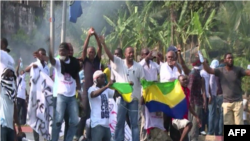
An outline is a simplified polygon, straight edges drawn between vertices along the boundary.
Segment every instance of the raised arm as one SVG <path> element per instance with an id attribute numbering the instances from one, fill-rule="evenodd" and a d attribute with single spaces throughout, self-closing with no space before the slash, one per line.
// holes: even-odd
<path id="1" fill-rule="evenodd" d="M 204 61 L 203 55 L 202 55 L 200 51 L 198 51 L 199 58 L 201 63 L 203 64 L 203 68 L 207 73 L 211 74 L 215 74 L 214 69 L 210 68 L 210 66 L 205 62 Z"/>
<path id="2" fill-rule="evenodd" d="M 85 41 L 83 46 L 83 50 L 82 54 L 81 59 L 84 61 L 87 55 L 87 50 L 89 42 L 89 40 L 92 34 L 94 34 L 94 29 L 91 27 L 88 31 L 86 40 Z"/>
<path id="3" fill-rule="evenodd" d="M 177 68 L 179 73 L 182 74 L 182 70 L 180 66 L 178 65 L 176 61 L 175 60 L 175 65 Z"/>
<path id="4" fill-rule="evenodd" d="M 113 62 L 114 62 L 114 56 L 107 47 L 105 43 L 105 41 L 104 36 L 100 36 L 99 41 L 100 39 L 100 41 L 103 46 L 104 50 L 106 53 L 109 59 Z"/>
<path id="5" fill-rule="evenodd" d="M 19 74 L 19 71 L 21 60 L 19 58 L 18 63 L 18 65 L 16 69 L 16 75 L 18 78 Z"/>
<path id="6" fill-rule="evenodd" d="M 98 36 L 95 31 L 94 34 L 94 35 L 96 39 L 98 47 L 97 51 L 97 55 L 99 58 L 100 59 L 101 59 L 102 51 L 102 46 Z"/>
<path id="7" fill-rule="evenodd" d="M 156 58 L 156 59 L 157 64 L 161 65 L 159 64 L 164 61 L 163 55 L 159 52 L 158 51 Z"/>
<path id="8" fill-rule="evenodd" d="M 90 93 L 91 98 L 94 98 L 102 94 L 103 90 L 104 91 L 112 85 L 112 81 L 110 81 L 107 85 L 97 90 L 91 92 L 91 95 Z"/>
<path id="9" fill-rule="evenodd" d="M 188 74 L 192 71 L 186 66 L 185 62 L 182 57 L 181 53 L 181 49 L 182 48 L 178 47 L 178 52 L 177 53 L 178 57 L 178 61 L 181 65 L 183 70 L 186 75 L 190 75 Z"/>
<path id="10" fill-rule="evenodd" d="M 53 50 L 51 45 L 49 41 L 50 41 L 49 39 L 47 43 L 49 47 L 49 60 L 51 64 L 51 65 L 55 66 L 56 62 L 56 61 L 53 54 Z"/>

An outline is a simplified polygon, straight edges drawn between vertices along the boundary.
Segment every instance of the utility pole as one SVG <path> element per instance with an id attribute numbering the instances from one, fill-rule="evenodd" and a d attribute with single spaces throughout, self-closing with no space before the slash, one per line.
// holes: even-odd
<path id="1" fill-rule="evenodd" d="M 61 43 L 64 42 L 65 42 L 65 37 L 66 33 L 65 29 L 66 23 L 66 12 L 67 8 L 66 10 L 67 5 L 67 1 L 63 1 L 63 5 L 62 16 L 62 21 L 61 36 Z"/>
<path id="2" fill-rule="evenodd" d="M 55 20 L 54 13 L 54 1 L 52 0 L 50 0 L 50 46 L 52 49 L 54 55 L 55 50 L 54 47 L 54 24 Z M 50 69 L 50 74 L 52 75 L 53 74 L 52 67 Z"/>

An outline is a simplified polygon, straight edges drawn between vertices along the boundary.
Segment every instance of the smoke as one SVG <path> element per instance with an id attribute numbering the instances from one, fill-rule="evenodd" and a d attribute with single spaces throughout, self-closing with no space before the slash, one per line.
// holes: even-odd
<path id="1" fill-rule="evenodd" d="M 81 2 L 83 14 L 77 19 L 77 23 L 72 23 L 68 20 L 69 16 L 69 2 L 67 3 L 66 22 L 66 42 L 70 42 L 73 45 L 75 54 L 77 54 L 82 51 L 82 47 L 85 40 L 80 37 L 83 35 L 83 31 L 87 31 L 90 27 L 94 27 L 97 33 L 100 34 L 103 29 L 106 28 L 105 34 L 111 33 L 112 27 L 104 20 L 103 15 L 109 16 L 117 14 L 117 9 L 121 8 L 121 5 L 125 3 L 121 1 L 83 1 Z M 34 21 L 27 21 L 30 22 L 35 22 L 36 27 L 28 27 L 33 28 L 32 32 L 31 32 L 25 28 L 20 27 L 17 33 L 13 35 L 9 36 L 8 40 L 9 42 L 9 46 L 11 49 L 11 54 L 16 61 L 21 57 L 23 61 L 23 65 L 25 69 L 29 64 L 37 60 L 33 56 L 33 52 L 40 48 L 44 48 L 47 52 L 48 56 L 48 47 L 45 41 L 49 38 L 50 32 L 50 2 L 45 2 L 44 11 L 43 15 L 35 16 Z M 55 54 L 57 53 L 58 47 L 61 42 L 62 13 L 62 2 L 56 1 L 54 9 L 55 13 L 55 23 L 54 27 L 55 31 L 55 39 L 54 37 L 55 43 Z M 90 46 L 96 46 L 94 39 L 95 38 L 91 38 Z M 114 16 L 110 18 L 115 18 Z M 32 13 L 35 15 L 36 13 Z"/>

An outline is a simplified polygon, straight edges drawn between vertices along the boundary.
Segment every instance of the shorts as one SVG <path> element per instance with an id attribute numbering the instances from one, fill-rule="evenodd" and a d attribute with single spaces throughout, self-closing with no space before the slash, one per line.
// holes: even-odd
<path id="1" fill-rule="evenodd" d="M 173 127 L 177 129 L 178 130 L 185 128 L 190 122 L 189 120 L 185 119 L 173 119 L 172 123 Z"/>

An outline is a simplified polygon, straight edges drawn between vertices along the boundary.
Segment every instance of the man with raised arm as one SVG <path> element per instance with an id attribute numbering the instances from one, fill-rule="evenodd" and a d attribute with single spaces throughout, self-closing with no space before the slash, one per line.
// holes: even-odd
<path id="1" fill-rule="evenodd" d="M 84 43 L 83 48 L 82 56 L 78 59 L 81 59 L 83 62 L 83 67 L 85 79 L 83 95 L 83 100 L 84 112 L 85 116 L 81 118 L 78 130 L 75 137 L 80 138 L 80 135 L 81 137 L 86 123 L 86 121 L 90 116 L 90 109 L 88 97 L 88 90 L 93 84 L 93 79 L 92 77 L 95 71 L 97 70 L 101 70 L 100 66 L 101 61 L 102 49 L 101 44 L 99 40 L 98 36 L 95 31 L 94 28 L 91 27 L 88 31 L 87 37 Z M 96 50 L 94 47 L 90 47 L 88 46 L 90 38 L 92 35 L 95 36 L 96 41 L 98 46 L 97 52 L 96 54 Z"/>
<path id="2" fill-rule="evenodd" d="M 243 68 L 234 66 L 232 53 L 227 53 L 224 55 L 224 59 L 225 67 L 217 68 L 213 69 L 209 67 L 209 65 L 204 62 L 204 59 L 201 53 L 199 51 L 199 56 L 200 60 L 202 63 L 204 68 L 209 74 L 213 74 L 218 77 L 220 78 L 222 90 L 223 92 L 223 101 L 222 108 L 223 106 L 224 125 L 231 125 L 235 124 L 238 125 L 242 125 L 244 124 L 243 119 L 243 111 L 242 96 L 243 92 L 241 86 L 242 78 L 245 76 L 250 76 L 250 70 L 244 70 Z"/>
<path id="3" fill-rule="evenodd" d="M 164 124 L 163 113 L 161 112 L 154 112 L 150 113 L 146 106 L 143 104 L 146 104 L 142 102 L 141 109 L 141 130 L 140 139 L 141 141 L 154 140 L 162 140 L 166 141 L 167 140 L 171 140 L 168 138 L 170 138 L 165 131 L 166 130 L 164 127 L 163 122 Z M 148 51 L 150 50 L 147 48 L 141 50 L 141 59 L 142 59 L 139 63 L 143 68 L 145 75 L 145 79 L 148 81 L 158 81 L 158 76 L 160 69 L 160 64 L 159 66 L 156 62 L 152 61 L 153 57 L 152 56 L 152 51 Z"/>
<path id="4" fill-rule="evenodd" d="M 192 70 L 189 69 L 186 65 L 186 64 L 181 55 L 181 49 L 179 45 L 178 50 L 178 58 L 185 74 L 189 76 L 189 82 L 188 87 L 190 91 L 190 103 L 193 108 L 195 111 L 200 120 L 202 117 L 202 112 L 203 108 L 206 112 L 206 103 L 205 86 L 205 82 L 204 78 L 202 78 L 200 74 L 201 66 L 201 61 L 200 63 L 199 58 L 196 57 L 192 64 L 193 66 Z M 199 124 L 196 119 L 195 116 L 191 115 L 191 117 L 190 121 L 192 121 L 193 125 L 193 126 L 190 132 L 190 140 L 193 141 L 197 141 L 199 136 Z"/>
<path id="5" fill-rule="evenodd" d="M 78 121 L 79 123 L 78 116 L 78 107 L 76 97 L 75 98 L 76 91 L 81 94 L 81 89 L 79 76 L 78 74 L 80 70 L 80 66 L 78 61 L 75 57 L 69 56 L 69 51 L 70 51 L 67 43 L 61 43 L 59 47 L 59 53 L 60 57 L 58 58 L 54 58 L 52 49 L 50 46 L 49 51 L 49 58 L 51 65 L 55 68 L 56 74 L 55 72 L 55 76 L 58 81 L 58 85 L 59 89 L 56 90 L 57 94 L 56 112 L 55 117 L 55 131 L 52 135 L 52 141 L 58 141 L 62 123 L 66 112 L 67 113 L 69 114 L 69 120 L 68 118 L 69 127 L 66 135 L 64 135 L 64 140 L 67 141 L 72 141 L 77 129 Z"/>
<path id="6" fill-rule="evenodd" d="M 113 55 L 106 46 L 104 39 L 102 36 L 101 40 L 100 40 L 108 57 L 116 66 L 117 67 L 113 69 L 118 73 L 115 74 L 116 82 L 121 83 L 128 82 L 133 83 L 132 102 L 128 103 L 123 100 L 123 98 L 121 98 L 121 100 L 119 104 L 118 103 L 117 123 L 115 131 L 115 141 L 123 141 L 124 139 L 124 129 L 126 117 L 126 113 L 128 112 L 129 114 L 132 133 L 132 140 L 134 141 L 138 141 L 140 140 L 139 136 L 138 119 L 138 110 L 139 102 L 141 98 L 141 90 L 140 79 L 144 78 L 144 73 L 143 69 L 140 64 L 134 61 L 134 49 L 131 47 L 127 47 L 125 50 L 125 54 L 124 52 L 125 59 L 122 59 Z"/>
<path id="7" fill-rule="evenodd" d="M 109 110 L 109 101 L 108 99 L 113 97 L 114 95 L 114 90 L 108 88 L 112 85 L 112 81 L 108 82 L 108 84 L 105 84 L 105 75 L 100 69 L 93 74 L 93 78 L 94 84 L 93 86 L 89 88 L 88 93 L 89 100 L 91 111 L 91 115 L 90 119 L 91 123 L 91 140 L 94 141 L 110 141 L 111 139 L 111 134 L 109 124 L 110 111 Z"/>

